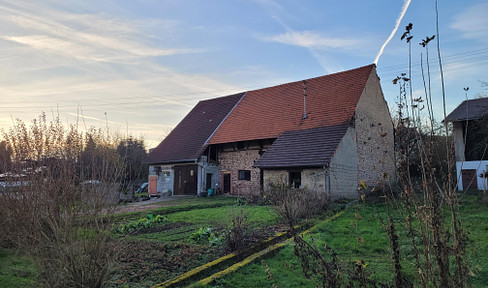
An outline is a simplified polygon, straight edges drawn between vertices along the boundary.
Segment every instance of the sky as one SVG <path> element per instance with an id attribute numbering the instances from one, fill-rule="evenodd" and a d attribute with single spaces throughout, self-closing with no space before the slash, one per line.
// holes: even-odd
<path id="1" fill-rule="evenodd" d="M 377 62 L 377 71 L 386 101 L 394 111 L 400 88 L 391 81 L 402 73 L 408 73 L 409 45 L 400 39 L 408 23 L 413 23 L 411 47 L 412 65 L 412 90 L 415 97 L 424 95 L 421 73 L 421 56 L 426 74 L 426 49 L 418 44 L 426 37 L 436 34 L 435 0 L 312 1 L 268 0 L 229 1 L 147 0 L 94 1 L 44 0 L 36 1 L 0 0 L 0 129 L 8 129 L 17 118 L 28 123 L 45 111 L 49 119 L 59 116 L 63 123 L 77 124 L 82 130 L 89 126 L 106 127 L 120 134 L 144 139 L 148 148 L 155 147 L 184 117 L 198 101 L 305 79 L 356 68 Z M 438 0 L 439 20 L 439 41 L 444 71 L 446 103 L 448 113 L 464 100 L 479 97 L 488 92 L 482 81 L 488 80 L 488 1 L 473 0 L 457 1 Z M 428 47 L 434 108 L 437 119 L 442 120 L 442 95 L 435 38 Z M 396 25 L 398 30 L 385 45 Z"/>

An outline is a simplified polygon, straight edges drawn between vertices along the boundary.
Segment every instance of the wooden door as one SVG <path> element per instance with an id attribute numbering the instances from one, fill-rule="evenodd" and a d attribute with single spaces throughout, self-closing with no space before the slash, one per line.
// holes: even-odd
<path id="1" fill-rule="evenodd" d="M 463 190 L 473 189 L 477 189 L 477 180 L 476 169 L 467 169 L 461 171 L 462 176 L 462 180 Z"/>
<path id="2" fill-rule="evenodd" d="M 197 195 L 197 182 L 198 166 L 194 164 L 190 165 L 186 165 L 176 166 L 174 168 L 175 173 L 174 178 L 175 176 L 174 183 L 174 195 Z"/>
<path id="3" fill-rule="evenodd" d="M 149 196 L 157 196 L 157 184 L 158 176 L 156 175 L 150 175 L 149 178 L 149 186 L 148 193 L 149 191 Z"/>
<path id="4" fill-rule="evenodd" d="M 230 173 L 226 173 L 224 174 L 223 175 L 223 193 L 230 193 L 231 191 L 231 175 Z"/>

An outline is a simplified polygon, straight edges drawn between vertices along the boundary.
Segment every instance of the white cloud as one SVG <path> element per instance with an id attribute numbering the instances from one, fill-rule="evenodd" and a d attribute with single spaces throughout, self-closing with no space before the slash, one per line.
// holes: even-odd
<path id="1" fill-rule="evenodd" d="M 243 90 L 213 78 L 192 74 L 183 74 L 158 63 L 157 57 L 168 55 L 206 52 L 201 48 L 165 48 L 160 44 L 167 42 L 160 38 L 182 29 L 177 22 L 157 19 L 125 19 L 103 14 L 80 14 L 58 10 L 45 2 L 16 2 L 0 1 L 0 42 L 3 48 L 0 57 L 0 102 L 2 109 L 0 116 L 0 127 L 11 127 L 11 118 L 20 118 L 28 122 L 44 111 L 50 115 L 59 113 L 61 120 L 73 123 L 77 121 L 82 110 L 87 125 L 104 126 L 106 111 L 109 125 L 125 132 L 127 125 L 154 146 L 165 132 L 175 126 L 199 99 L 231 94 Z"/>
<path id="2" fill-rule="evenodd" d="M 465 38 L 474 39 L 484 42 L 488 41 L 488 16 L 488 3 L 479 3 L 467 9 L 463 12 L 454 17 L 454 22 L 450 26 L 452 28 L 462 32 Z"/>
<path id="3" fill-rule="evenodd" d="M 101 18 L 105 15 L 88 15 L 62 14 L 50 12 L 52 18 L 42 17 L 2 6 L 3 10 L 16 14 L 3 20 L 10 25 L 15 25 L 20 28 L 16 35 L 10 31 L 0 31 L 2 39 L 26 45 L 39 50 L 79 59 L 108 62 L 117 62 L 121 60 L 135 58 L 164 56 L 177 54 L 200 53 L 205 52 L 205 49 L 194 49 L 190 48 L 180 49 L 163 49 L 142 44 L 150 38 L 136 28 L 140 28 L 137 22 L 133 23 L 127 21 L 124 26 L 117 20 Z"/>
<path id="4" fill-rule="evenodd" d="M 302 47 L 307 48 L 323 49 L 330 48 L 341 48 L 348 49 L 355 48 L 359 45 L 359 41 L 354 39 L 329 37 L 316 32 L 310 31 L 288 31 L 282 34 L 272 36 L 262 37 L 261 36 L 261 40 L 289 45 Z"/>

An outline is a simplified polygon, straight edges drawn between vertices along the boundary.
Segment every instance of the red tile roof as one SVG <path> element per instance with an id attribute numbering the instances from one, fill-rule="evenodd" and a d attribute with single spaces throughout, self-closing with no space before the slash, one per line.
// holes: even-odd
<path id="1" fill-rule="evenodd" d="M 260 139 L 276 138 L 283 132 L 338 125 L 350 122 L 354 114 L 355 108 L 370 75 L 375 69 L 375 65 L 373 64 L 355 69 L 306 80 L 306 102 L 307 118 L 303 120 L 304 102 L 303 82 L 299 81 L 262 89 L 247 92 L 243 98 L 210 139 L 209 144 L 213 144 Z"/>
<path id="2" fill-rule="evenodd" d="M 334 126 L 322 127 L 304 130 L 290 131 L 284 132 L 260 158 L 254 165 L 254 167 L 273 169 L 271 168 L 292 167 L 318 167 L 327 166 L 334 155 L 349 126 L 348 124 Z"/>
<path id="3" fill-rule="evenodd" d="M 178 125 L 171 132 L 148 156 L 145 162 L 149 164 L 158 164 L 193 161 L 197 160 L 205 149 L 207 140 L 217 128 L 242 97 L 245 93 L 241 93 L 233 95 L 202 101 L 200 101 Z"/>

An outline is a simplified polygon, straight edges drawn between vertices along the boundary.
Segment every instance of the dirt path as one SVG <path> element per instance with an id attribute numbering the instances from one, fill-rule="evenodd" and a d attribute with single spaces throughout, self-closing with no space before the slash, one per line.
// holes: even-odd
<path id="1" fill-rule="evenodd" d="M 116 208 L 115 214 L 119 214 L 132 212 L 136 212 L 148 210 L 162 207 L 169 206 L 178 205 L 170 202 L 173 200 L 184 198 L 192 198 L 197 196 L 170 196 L 168 197 L 151 197 L 151 199 L 146 201 L 129 203 L 126 205 L 120 206 Z M 159 203 L 161 202 L 169 202 L 167 203 Z"/>

